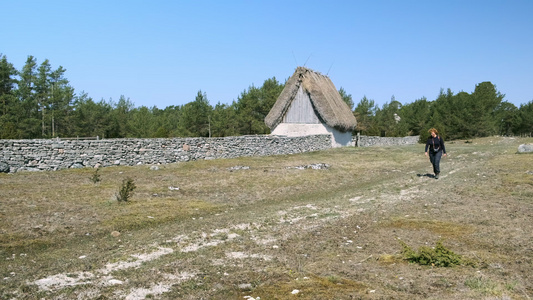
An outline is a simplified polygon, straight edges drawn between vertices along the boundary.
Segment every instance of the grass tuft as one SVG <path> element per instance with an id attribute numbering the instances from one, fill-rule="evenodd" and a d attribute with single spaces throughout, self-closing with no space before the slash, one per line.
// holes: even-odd
<path id="1" fill-rule="evenodd" d="M 413 230 L 427 230 L 440 236 L 443 236 L 449 238 L 453 238 L 463 236 L 469 234 L 473 232 L 473 228 L 471 226 L 436 220 L 410 219 L 402 218 L 397 218 L 383 225 L 387 227 L 398 228 Z"/>
<path id="2" fill-rule="evenodd" d="M 480 277 L 470 277 L 465 280 L 464 284 L 471 289 L 485 295 L 497 295 L 501 294 L 501 290 L 499 286 L 491 280 Z"/>
<path id="3" fill-rule="evenodd" d="M 343 295 L 358 295 L 363 294 L 369 289 L 365 284 L 352 280 L 333 275 L 325 276 L 310 275 L 295 278 L 289 281 L 277 281 L 271 284 L 266 283 L 255 288 L 251 293 L 256 297 L 260 297 L 260 299 L 291 299 L 292 297 L 300 299 L 341 299 Z M 297 295 L 291 292 L 298 290 Z"/>

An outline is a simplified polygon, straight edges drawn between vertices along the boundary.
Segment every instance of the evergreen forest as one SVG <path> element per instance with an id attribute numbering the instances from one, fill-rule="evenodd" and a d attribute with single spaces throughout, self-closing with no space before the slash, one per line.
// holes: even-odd
<path id="1" fill-rule="evenodd" d="M 61 66 L 54 70 L 46 58 L 40 65 L 35 57 L 29 55 L 21 70 L 17 70 L 5 55 L 0 54 L 0 139 L 64 138 L 73 137 L 125 138 L 213 137 L 264 134 L 271 132 L 264 123 L 264 119 L 282 91 L 285 83 L 281 83 L 274 77 L 265 80 L 261 87 L 249 86 L 230 104 L 218 103 L 212 107 L 205 92 L 199 91 L 194 100 L 185 104 L 163 108 L 141 106 L 137 108 L 131 100 L 121 95 L 118 101 L 94 100 L 85 92 L 76 93 L 65 75 L 66 69 Z M 341 87 L 338 92 L 352 110 L 358 122 L 355 132 L 365 135 L 390 136 L 426 135 L 429 128 L 436 127 L 446 139 L 464 139 L 497 135 L 513 136 L 518 135 L 532 136 L 533 128 L 533 100 L 518 107 L 507 101 L 491 82 L 480 82 L 472 93 L 460 92 L 454 93 L 450 90 L 441 90 L 437 98 L 433 100 L 422 98 L 403 105 L 392 96 L 390 101 L 379 107 L 374 100 L 364 97 L 356 105 L 350 94 Z"/>

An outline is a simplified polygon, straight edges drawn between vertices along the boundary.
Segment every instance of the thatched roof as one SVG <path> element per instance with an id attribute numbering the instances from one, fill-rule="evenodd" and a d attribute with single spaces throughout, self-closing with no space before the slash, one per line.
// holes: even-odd
<path id="1" fill-rule="evenodd" d="M 330 79 L 326 76 L 309 69 L 302 67 L 297 67 L 295 72 L 286 83 L 285 87 L 265 119 L 265 124 L 272 130 L 278 126 L 282 121 L 285 114 L 289 108 L 292 101 L 296 95 L 301 85 L 304 92 L 308 94 L 314 109 L 320 119 L 329 126 L 344 132 L 352 131 L 355 127 L 357 123 L 355 118 L 349 107 L 342 99 L 339 93 Z"/>

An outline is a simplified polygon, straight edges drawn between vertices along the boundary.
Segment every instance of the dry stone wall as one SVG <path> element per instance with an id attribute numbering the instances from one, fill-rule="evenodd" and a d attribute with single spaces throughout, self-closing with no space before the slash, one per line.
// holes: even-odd
<path id="1" fill-rule="evenodd" d="M 256 136 L 245 136 L 214 138 L 181 138 L 159 139 L 125 139 L 79 140 L 42 139 L 28 140 L 0 140 L 0 172 L 39 171 L 48 171 L 74 168 L 163 164 L 171 163 L 224 158 L 233 158 L 243 156 L 263 156 L 283 154 L 291 154 L 323 150 L 331 148 L 331 135 L 319 135 L 296 137 L 289 137 L 270 135 L 258 135 Z M 353 137 L 353 144 L 360 147 L 406 145 L 418 143 L 418 136 L 400 138 L 365 136 Z"/>
<path id="2" fill-rule="evenodd" d="M 420 136 L 395 137 L 389 137 L 367 136 L 361 135 L 359 136 L 354 136 L 354 145 L 360 147 L 383 146 L 392 146 L 409 145 L 413 145 L 419 143 Z"/>
<path id="3" fill-rule="evenodd" d="M 331 140 L 330 135 L 318 135 L 302 137 L 283 137 L 268 135 L 246 136 L 215 138 L 182 138 L 160 139 L 115 139 L 93 140 L 60 140 L 56 139 L 24 140 L 0 140 L 0 172 L 39 171 L 47 171 L 73 168 L 117 166 L 127 166 L 151 164 L 162 164 L 200 160 L 224 158 L 231 158 L 243 156 L 261 156 L 298 153 L 323 150 L 331 148 Z"/>

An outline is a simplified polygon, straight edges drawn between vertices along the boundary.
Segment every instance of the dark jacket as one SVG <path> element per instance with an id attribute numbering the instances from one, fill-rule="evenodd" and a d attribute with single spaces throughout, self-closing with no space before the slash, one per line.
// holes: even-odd
<path id="1" fill-rule="evenodd" d="M 428 139 L 425 148 L 425 152 L 428 152 L 428 148 L 432 153 L 434 149 L 438 149 L 436 150 L 441 151 L 445 154 L 446 154 L 446 150 L 445 148 L 444 141 L 441 137 L 437 135 L 434 139 L 431 135 Z"/>

